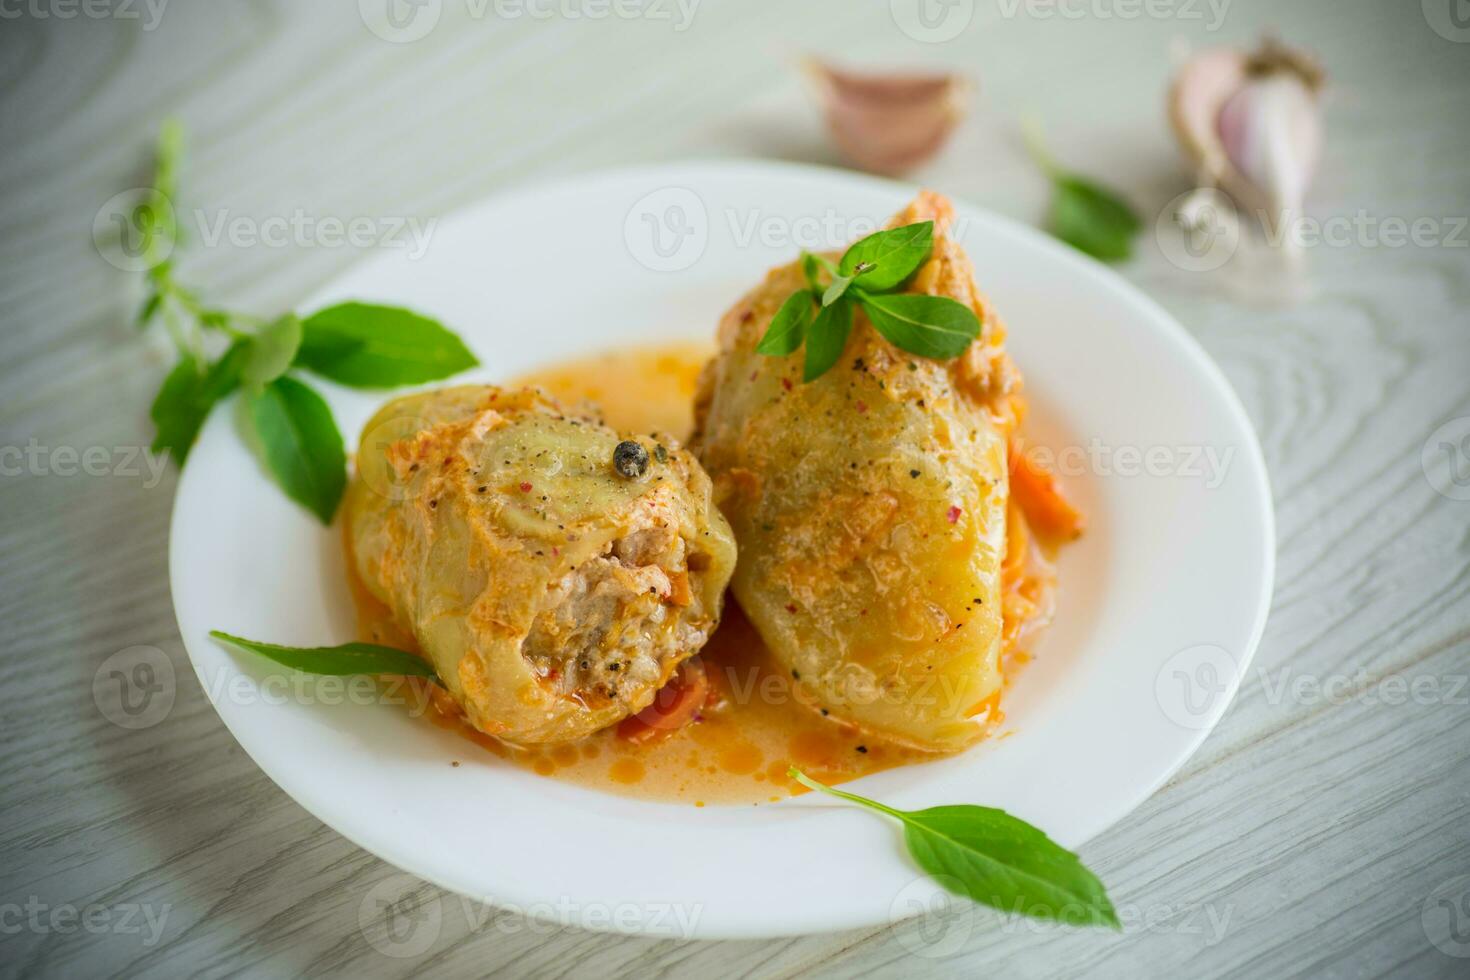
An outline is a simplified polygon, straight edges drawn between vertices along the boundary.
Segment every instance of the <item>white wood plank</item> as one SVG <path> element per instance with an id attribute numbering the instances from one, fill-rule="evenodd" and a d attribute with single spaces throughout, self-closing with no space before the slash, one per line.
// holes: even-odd
<path id="1" fill-rule="evenodd" d="M 1470 670 L 1470 503 L 1436 495 L 1419 468 L 1423 442 L 1441 422 L 1470 414 L 1470 248 L 1358 245 L 1309 250 L 1315 295 L 1291 308 L 1243 304 L 1214 278 L 1173 268 L 1145 234 L 1138 257 L 1120 271 L 1168 306 L 1222 364 L 1258 427 L 1271 469 L 1279 523 L 1279 588 L 1256 666 L 1225 721 L 1181 774 L 1083 853 L 1138 923 L 1122 936 L 1066 932 L 965 909 L 927 924 L 764 942 L 658 942 L 536 927 L 469 909 L 425 884 L 420 896 L 445 910 L 440 937 L 422 958 L 396 960 L 375 950 L 358 924 L 371 887 L 398 874 L 309 817 L 258 771 L 223 728 L 193 676 L 178 638 L 167 588 L 166 535 L 175 476 L 0 477 L 0 591 L 4 753 L 0 758 L 0 903 L 147 904 L 167 913 L 156 945 L 131 932 L 0 931 L 0 975 L 305 974 L 366 976 L 491 973 L 532 976 L 908 976 L 921 972 L 1026 976 L 1457 976 L 1470 968 L 1430 944 L 1420 917 L 1433 890 L 1470 868 L 1470 691 L 1453 688 Z M 1334 80 L 1328 148 L 1311 215 L 1450 219 L 1470 215 L 1470 48 L 1434 34 L 1416 5 L 1232 0 L 1218 33 L 1182 19 L 1007 16 L 1008 4 L 977 4 L 971 27 L 949 44 L 919 45 L 895 29 L 886 4 L 703 0 L 687 32 L 654 22 L 476 19 L 453 1 L 430 37 L 401 46 L 374 39 L 349 4 L 168 4 L 156 31 L 124 19 L 7 19 L 0 44 L 0 446 L 138 447 L 148 442 L 147 405 L 167 363 L 158 344 L 131 331 L 129 284 L 91 249 L 90 222 L 106 198 L 140 179 L 153 126 L 176 111 L 191 129 L 186 205 L 260 219 L 302 207 L 317 215 L 394 214 L 430 219 L 522 180 L 673 157 L 762 155 L 835 163 L 794 62 L 807 50 L 854 63 L 946 64 L 980 79 L 973 112 L 947 152 L 918 176 L 927 184 L 1030 222 L 1041 212 L 1046 189 L 1015 140 L 1015 115 L 1037 113 L 1059 158 L 1124 189 L 1150 217 L 1188 184 L 1161 121 L 1170 43 L 1248 42 L 1266 26 L 1317 46 Z M 182 256 L 181 273 L 221 302 L 266 312 L 288 306 L 357 256 L 348 249 L 200 247 Z M 162 649 L 176 672 L 178 697 L 163 724 L 128 733 L 105 721 L 92 701 L 93 672 L 114 651 L 140 644 Z M 1296 677 L 1349 679 L 1341 704 L 1289 693 Z M 1439 694 L 1425 703 L 1384 703 L 1397 678 L 1430 680 Z M 1069 9 L 1122 10 L 1104 0 Z"/>

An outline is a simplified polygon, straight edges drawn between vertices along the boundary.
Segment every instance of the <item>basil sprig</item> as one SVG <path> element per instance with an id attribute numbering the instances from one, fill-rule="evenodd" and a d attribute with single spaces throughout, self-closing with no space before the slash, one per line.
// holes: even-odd
<path id="1" fill-rule="evenodd" d="M 430 662 L 409 652 L 374 644 L 356 642 L 330 647 L 303 648 L 279 645 L 246 639 L 217 630 L 211 630 L 210 637 L 253 652 L 291 669 L 304 673 L 333 676 L 378 675 L 421 676 L 439 682 L 437 674 Z"/>
<path id="2" fill-rule="evenodd" d="M 933 221 L 927 221 L 878 232 L 853 243 L 835 266 L 822 257 L 804 253 L 801 262 L 807 287 L 792 294 L 781 306 L 755 349 L 765 356 L 789 356 L 805 344 L 804 383 L 821 376 L 840 359 L 852 327 L 855 307 L 861 307 L 876 330 L 897 348 L 916 355 L 942 360 L 959 356 L 980 332 L 980 321 L 971 308 L 948 297 L 897 293 L 931 254 L 933 243 Z M 821 272 L 827 272 L 828 282 L 821 282 Z"/>
<path id="3" fill-rule="evenodd" d="M 927 221 L 873 234 L 851 245 L 838 264 L 839 274 L 847 277 L 861 276 L 864 288 L 871 292 L 881 292 L 901 286 L 928 257 L 932 249 L 933 239 L 933 221 Z"/>
<path id="4" fill-rule="evenodd" d="M 939 806 L 917 811 L 901 811 L 869 799 L 824 785 L 792 767 L 787 775 L 804 786 L 894 818 L 903 825 L 906 845 L 914 861 L 946 890 L 1002 911 L 1080 926 L 1106 926 L 1121 931 L 1121 923 L 1102 883 L 1073 854 L 1051 840 L 1041 830 L 997 808 L 966 805 Z M 371 676 L 394 675 L 426 678 L 444 686 L 430 662 L 403 650 L 357 641 L 330 647 L 294 647 L 251 640 L 213 629 L 210 636 L 224 643 L 252 652 L 297 672 L 330 676 Z"/>
<path id="5" fill-rule="evenodd" d="M 172 120 L 163 126 L 157 146 L 154 185 L 132 215 L 146 260 L 147 297 L 137 318 L 140 328 L 161 319 L 174 343 L 179 359 L 163 383 L 149 410 L 156 431 L 152 451 L 169 453 L 181 467 L 211 410 L 225 397 L 243 387 L 250 433 L 266 468 L 285 493 L 329 525 L 346 486 L 344 442 L 325 400 L 294 372 L 304 370 L 352 387 L 381 388 L 439 380 L 479 363 L 460 338 L 438 322 L 405 309 L 354 302 L 335 304 L 301 319 L 291 312 L 272 320 L 210 307 L 174 277 L 172 253 L 180 238 L 173 206 L 183 142 L 182 128 Z M 224 335 L 230 342 L 219 355 L 209 356 L 205 339 L 211 333 Z"/>
<path id="6" fill-rule="evenodd" d="M 302 342 L 296 358 L 298 365 L 344 385 L 362 388 L 378 388 L 422 383 L 437 380 L 469 368 L 479 363 L 460 338 L 436 321 L 405 309 L 348 302 L 319 311 L 304 320 Z"/>
<path id="7" fill-rule="evenodd" d="M 249 400 L 248 411 L 265 460 L 286 495 L 311 510 L 325 525 L 330 523 L 346 485 L 346 460 L 342 437 L 336 426 L 328 405 L 311 387 L 289 376 L 274 379 L 253 393 Z"/>
<path id="8" fill-rule="evenodd" d="M 966 805 L 939 806 L 916 811 L 902 811 L 854 794 L 829 787 L 790 767 L 787 775 L 811 789 L 851 802 L 901 821 L 908 851 L 918 865 L 947 890 L 996 909 L 1074 925 L 1102 925 L 1121 931 L 1119 918 L 1100 880 L 1082 864 L 1077 856 L 1058 845 L 1037 828 L 997 808 Z"/>
<path id="9" fill-rule="evenodd" d="M 803 378 L 804 382 L 812 381 L 830 369 L 841 356 L 851 331 L 853 318 L 852 300 L 840 298 L 822 307 L 812 324 L 807 336 Z"/>
<path id="10" fill-rule="evenodd" d="M 1098 259 L 1111 262 L 1125 260 L 1131 256 L 1134 239 L 1143 226 L 1140 218 L 1128 202 L 1115 192 L 1089 179 L 1062 169 L 1044 148 L 1037 124 L 1028 119 L 1024 126 L 1027 147 L 1036 163 L 1052 181 L 1053 190 L 1048 217 L 1048 230 L 1057 238 Z"/>

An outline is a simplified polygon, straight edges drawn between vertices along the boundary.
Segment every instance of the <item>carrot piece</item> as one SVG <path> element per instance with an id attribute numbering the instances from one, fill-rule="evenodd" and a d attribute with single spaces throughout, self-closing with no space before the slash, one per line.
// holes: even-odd
<path id="1" fill-rule="evenodd" d="M 1011 494 L 1021 508 L 1032 528 L 1045 537 L 1055 539 L 1072 539 L 1081 535 L 1085 525 L 1085 517 L 1063 494 L 1055 475 L 1036 461 L 1028 457 L 1020 440 L 1012 439 L 1008 448 L 1009 453 Z"/>
<path id="2" fill-rule="evenodd" d="M 684 662 L 670 680 L 657 693 L 653 702 L 636 714 L 619 723 L 617 734 L 622 739 L 639 744 L 655 741 L 692 722 L 705 703 L 710 691 L 709 679 L 703 666 L 697 659 Z"/>
<path id="3" fill-rule="evenodd" d="M 1030 534 L 1026 520 L 1016 501 L 1012 499 L 1007 506 L 1007 518 L 1006 551 L 1002 567 L 1002 591 L 1010 591 L 1018 587 L 1028 563 L 1030 544 Z"/>
<path id="4" fill-rule="evenodd" d="M 669 576 L 671 588 L 669 600 L 673 605 L 684 607 L 690 605 L 692 601 L 692 593 L 688 571 L 681 571 Z"/>

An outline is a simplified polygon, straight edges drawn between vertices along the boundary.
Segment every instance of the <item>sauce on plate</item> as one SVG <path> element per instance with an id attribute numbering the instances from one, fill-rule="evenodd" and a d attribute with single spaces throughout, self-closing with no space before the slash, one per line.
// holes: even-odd
<path id="1" fill-rule="evenodd" d="M 426 714 L 433 723 L 460 734 L 480 748 L 464 761 L 494 765 L 512 764 L 543 776 L 632 797 L 694 804 L 760 804 L 807 792 L 785 774 L 792 764 L 824 783 L 834 784 L 893 767 L 931 760 L 938 756 L 882 742 L 826 717 L 814 706 L 800 681 L 777 668 L 733 598 L 727 596 L 722 624 L 699 655 L 712 691 L 693 722 L 647 742 L 636 742 L 620 736 L 616 725 L 571 744 L 519 749 L 478 732 L 462 720 L 452 700 L 433 684 L 422 683 L 421 691 L 435 706 Z M 593 401 L 611 426 L 621 431 L 666 434 L 684 443 L 693 428 L 692 405 L 699 371 L 714 351 L 705 345 L 683 344 L 625 350 L 559 363 L 516 379 L 514 383 L 540 386 L 568 406 Z M 414 642 L 393 624 L 390 613 L 357 579 L 350 554 L 347 563 L 362 638 L 409 650 Z M 1007 672 L 1025 659 L 1019 651 L 1006 655 Z M 992 730 L 1003 718 L 998 705 L 992 705 Z"/>

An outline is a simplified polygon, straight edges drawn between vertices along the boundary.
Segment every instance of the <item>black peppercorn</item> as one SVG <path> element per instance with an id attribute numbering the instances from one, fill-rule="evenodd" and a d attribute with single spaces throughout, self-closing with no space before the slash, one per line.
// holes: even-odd
<path id="1" fill-rule="evenodd" d="M 616 447 L 613 454 L 613 464 L 618 473 L 627 478 L 637 478 L 643 476 L 649 466 L 649 455 L 646 449 L 635 441 L 627 440 L 619 443 Z"/>

